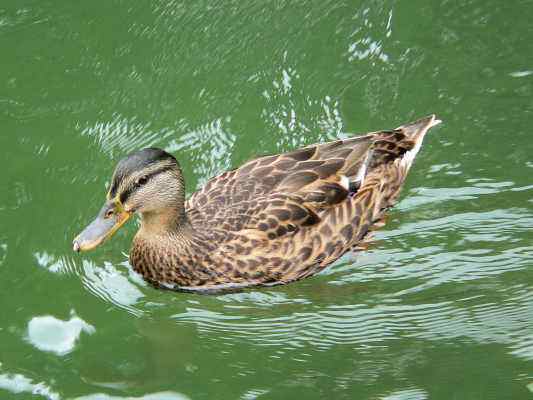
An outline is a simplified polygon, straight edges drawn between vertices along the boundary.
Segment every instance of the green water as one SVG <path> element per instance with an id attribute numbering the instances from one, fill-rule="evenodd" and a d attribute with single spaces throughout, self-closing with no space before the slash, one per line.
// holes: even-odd
<path id="1" fill-rule="evenodd" d="M 0 399 L 9 399 L 279 399 L 533 399 L 533 135 L 533 1 L 472 0 L 468 1 L 206 1 L 37 1 L 3 0 L 0 4 L 0 274 Z M 445 121 L 429 135 L 407 181 L 400 201 L 368 252 L 344 257 L 318 276 L 287 286 L 214 296 L 161 292 L 148 287 L 130 270 L 126 254 L 136 227 L 132 222 L 115 239 L 93 253 L 78 255 L 71 252 L 71 240 L 99 209 L 115 162 L 132 150 L 155 144 L 173 152 L 183 164 L 189 193 L 217 173 L 259 154 L 278 152 L 356 132 L 394 127 L 432 112 Z"/>

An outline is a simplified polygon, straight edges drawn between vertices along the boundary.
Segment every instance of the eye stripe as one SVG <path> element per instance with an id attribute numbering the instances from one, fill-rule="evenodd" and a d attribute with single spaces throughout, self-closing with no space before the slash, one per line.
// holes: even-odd
<path id="1" fill-rule="evenodd" d="M 135 185 L 130 185 L 127 189 L 120 194 L 120 201 L 123 205 L 135 190 L 137 190 L 140 186 L 133 184 Z M 169 170 L 173 169 L 174 168 L 170 166 L 166 166 L 156 170 L 150 173 L 143 176 L 147 178 L 147 183 L 150 179 L 156 175 Z"/>
<path id="2" fill-rule="evenodd" d="M 114 176 L 112 180 L 112 185 L 109 191 L 109 196 L 110 198 L 114 198 L 118 189 L 118 185 L 121 180 L 122 180 L 122 177 Z"/>

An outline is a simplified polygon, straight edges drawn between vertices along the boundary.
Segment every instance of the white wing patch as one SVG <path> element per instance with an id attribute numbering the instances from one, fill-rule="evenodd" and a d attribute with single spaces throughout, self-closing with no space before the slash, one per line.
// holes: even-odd
<path id="1" fill-rule="evenodd" d="M 348 191 L 349 191 L 349 182 L 350 184 L 349 178 L 345 175 L 340 175 L 340 185 Z"/>

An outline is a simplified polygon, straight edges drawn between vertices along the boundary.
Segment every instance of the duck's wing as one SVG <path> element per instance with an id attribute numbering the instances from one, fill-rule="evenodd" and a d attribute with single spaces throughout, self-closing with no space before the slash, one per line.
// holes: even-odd
<path id="1" fill-rule="evenodd" d="M 240 218 L 242 222 L 261 208 L 271 201 L 278 205 L 280 201 L 286 201 L 290 204 L 300 203 L 304 200 L 313 203 L 325 203 L 336 202 L 348 194 L 350 181 L 357 181 L 357 173 L 365 158 L 373 141 L 374 135 L 366 135 L 361 137 L 357 137 L 314 145 L 279 155 L 264 156 L 250 161 L 235 170 L 228 171 L 208 181 L 202 189 L 192 195 L 187 203 L 187 208 L 193 218 L 203 218 L 212 222 L 221 218 L 229 220 Z"/>
<path id="2" fill-rule="evenodd" d="M 421 131 L 420 126 L 429 124 L 425 119 L 412 124 L 400 127 L 394 130 L 374 132 L 361 136 L 314 145 L 283 154 L 262 157 L 249 161 L 239 168 L 222 174 L 208 181 L 204 188 L 192 195 L 187 204 L 188 211 L 193 223 L 231 231 L 255 228 L 266 233 L 270 238 L 296 230 L 300 227 L 312 225 L 318 222 L 325 211 L 357 193 L 366 177 L 373 171 L 398 159 L 402 160 L 404 167 L 400 175 L 405 175 L 414 157 L 421 141 L 417 135 Z M 398 186 L 403 182 L 403 177 L 398 175 Z"/>

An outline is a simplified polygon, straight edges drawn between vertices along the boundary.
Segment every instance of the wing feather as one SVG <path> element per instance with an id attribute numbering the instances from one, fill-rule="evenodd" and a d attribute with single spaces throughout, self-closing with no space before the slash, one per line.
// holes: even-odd
<path id="1" fill-rule="evenodd" d="M 204 188 L 192 195 L 186 205 L 192 224 L 208 226 L 212 229 L 222 229 L 231 231 L 256 230 L 270 238 L 282 236 L 319 222 L 323 213 L 343 201 L 360 187 L 365 175 L 372 169 L 402 155 L 414 145 L 401 129 L 386 131 L 315 145 L 278 155 L 265 156 L 249 161 L 237 169 L 226 172 L 208 181 Z"/>

